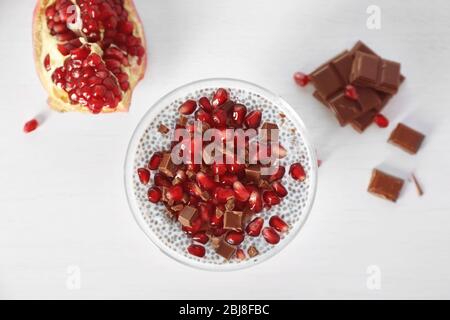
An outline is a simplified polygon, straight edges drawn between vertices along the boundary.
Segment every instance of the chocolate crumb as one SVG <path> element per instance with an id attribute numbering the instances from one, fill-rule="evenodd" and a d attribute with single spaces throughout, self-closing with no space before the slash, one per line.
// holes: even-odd
<path id="1" fill-rule="evenodd" d="M 171 130 L 168 127 L 161 123 L 160 123 L 158 127 L 158 131 L 162 134 L 166 134 Z"/>
<path id="2" fill-rule="evenodd" d="M 415 175 L 413 173 L 412 175 L 412 179 L 415 185 L 418 195 L 421 196 L 424 194 L 423 190 Z"/>

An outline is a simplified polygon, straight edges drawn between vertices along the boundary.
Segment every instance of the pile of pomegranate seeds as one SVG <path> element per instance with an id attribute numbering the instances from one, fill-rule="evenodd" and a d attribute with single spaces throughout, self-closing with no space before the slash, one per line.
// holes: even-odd
<path id="1" fill-rule="evenodd" d="M 78 104 L 88 108 L 92 113 L 96 114 L 106 110 L 115 111 L 124 94 L 130 89 L 129 74 L 133 69 L 136 60 L 138 65 L 142 64 L 145 54 L 145 49 L 141 39 L 134 35 L 135 27 L 128 15 L 135 14 L 126 10 L 123 0 L 57 0 L 45 9 L 45 15 L 47 26 L 51 36 L 57 40 L 57 48 L 62 55 L 66 57 L 64 64 L 54 69 L 51 78 L 55 85 L 67 92 L 69 100 L 72 105 Z M 46 71 L 51 71 L 51 56 L 47 54 L 43 62 Z M 70 27 L 77 25 L 77 13 L 78 9 L 81 27 Z M 93 44 L 102 50 L 94 50 Z"/>
<path id="2" fill-rule="evenodd" d="M 272 166 L 262 163 L 261 157 L 256 159 L 256 163 L 250 161 L 251 156 L 245 157 L 245 163 L 236 162 L 238 151 L 236 147 L 231 161 L 220 163 L 215 160 L 210 165 L 205 159 L 205 149 L 211 142 L 196 141 L 198 130 L 219 129 L 221 144 L 225 145 L 227 141 L 226 129 L 241 129 L 245 132 L 256 129 L 259 134 L 271 135 L 260 129 L 273 128 L 279 130 L 276 124 L 262 122 L 262 110 L 248 110 L 244 105 L 231 101 L 227 90 L 219 88 L 212 97 L 202 97 L 199 101 L 187 100 L 179 106 L 180 119 L 173 130 L 174 135 L 184 129 L 188 134 L 188 145 L 200 144 L 200 162 L 193 161 L 195 154 L 189 154 L 189 161 L 185 163 L 175 164 L 173 153 L 176 145 L 175 140 L 167 150 L 155 152 L 149 156 L 147 167 L 138 168 L 136 174 L 142 184 L 148 186 L 147 196 L 150 202 L 164 205 L 168 216 L 179 223 L 180 227 L 193 242 L 187 249 L 188 254 L 198 257 L 204 257 L 206 253 L 205 246 L 209 243 L 216 253 L 227 259 L 235 258 L 241 261 L 245 259 L 256 256 L 259 252 L 255 246 L 241 248 L 246 237 L 263 237 L 268 244 L 275 245 L 280 241 L 281 235 L 289 230 L 288 224 L 277 214 L 272 215 L 267 222 L 261 214 L 264 209 L 268 210 L 279 205 L 288 194 L 288 190 L 282 183 L 287 169 L 282 165 L 278 165 L 268 174 L 264 174 L 263 168 Z M 306 179 L 306 173 L 301 163 L 294 163 L 289 168 L 290 178 L 300 183 Z M 279 158 L 286 156 L 287 151 L 277 142 L 267 139 L 267 148 L 276 143 L 276 148 L 267 150 L 279 152 Z M 249 139 L 245 146 L 248 155 Z M 258 150 L 264 147 L 260 142 Z M 200 122 L 203 128 L 197 127 Z M 232 137 L 236 144 L 236 136 Z"/>

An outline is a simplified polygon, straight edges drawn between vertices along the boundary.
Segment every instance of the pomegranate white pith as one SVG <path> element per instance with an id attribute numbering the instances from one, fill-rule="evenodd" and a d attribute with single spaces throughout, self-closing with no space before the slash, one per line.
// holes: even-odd
<path id="1" fill-rule="evenodd" d="M 133 90 L 144 75 L 147 63 L 145 37 L 144 32 L 132 0 L 38 0 L 35 10 L 33 21 L 33 38 L 35 62 L 38 74 L 49 96 L 48 101 L 49 106 L 58 111 L 72 111 L 96 113 L 107 113 L 128 111 Z"/>

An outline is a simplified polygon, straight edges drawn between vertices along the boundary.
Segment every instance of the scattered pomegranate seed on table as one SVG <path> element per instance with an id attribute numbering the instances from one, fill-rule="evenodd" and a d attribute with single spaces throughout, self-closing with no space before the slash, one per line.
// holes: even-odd
<path id="1" fill-rule="evenodd" d="M 304 87 L 308 84 L 310 80 L 309 76 L 301 72 L 296 72 L 293 77 L 295 82 L 299 85 L 299 86 Z"/>
<path id="2" fill-rule="evenodd" d="M 23 131 L 26 133 L 30 133 L 37 129 L 39 125 L 39 124 L 38 120 L 34 119 L 31 120 L 25 123 L 24 128 L 23 126 Z"/>
<path id="3" fill-rule="evenodd" d="M 385 116 L 381 114 L 377 114 L 374 119 L 374 121 L 378 127 L 383 128 L 385 128 L 389 126 L 389 121 Z"/>

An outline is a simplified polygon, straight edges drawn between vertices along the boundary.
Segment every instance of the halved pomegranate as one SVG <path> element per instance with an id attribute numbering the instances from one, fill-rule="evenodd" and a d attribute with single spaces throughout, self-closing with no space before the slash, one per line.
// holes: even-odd
<path id="1" fill-rule="evenodd" d="M 48 101 L 49 106 L 58 111 L 73 111 L 97 113 L 109 113 L 119 111 L 128 111 L 133 90 L 144 75 L 147 63 L 144 31 L 132 0 L 38 0 L 35 10 L 33 21 L 33 36 L 35 60 L 38 74 L 49 96 Z"/>

